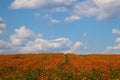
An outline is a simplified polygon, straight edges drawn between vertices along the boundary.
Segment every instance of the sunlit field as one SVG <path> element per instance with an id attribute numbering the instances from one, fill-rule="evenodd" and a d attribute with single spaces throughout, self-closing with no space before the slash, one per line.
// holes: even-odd
<path id="1" fill-rule="evenodd" d="M 100 54 L 82 55 L 73 54 L 53 53 L 43 53 L 39 54 L 14 54 L 4 55 L 0 55 L 0 80 L 120 80 L 120 55 L 113 55 L 111 54 L 112 55 L 105 54 L 107 55 Z"/>

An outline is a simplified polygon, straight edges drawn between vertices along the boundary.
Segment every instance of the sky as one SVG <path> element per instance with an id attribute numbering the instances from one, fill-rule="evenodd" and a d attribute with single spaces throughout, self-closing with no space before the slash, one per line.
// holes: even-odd
<path id="1" fill-rule="evenodd" d="M 110 53 L 119 54 L 120 52 L 120 9 L 119 11 L 120 5 L 120 1 L 118 0 L 0 0 L 0 54 L 19 53 L 30 53 L 51 52 L 60 52 L 69 53 L 67 52 L 74 53 L 82 54 L 99 53 L 103 53 L 107 54 Z"/>

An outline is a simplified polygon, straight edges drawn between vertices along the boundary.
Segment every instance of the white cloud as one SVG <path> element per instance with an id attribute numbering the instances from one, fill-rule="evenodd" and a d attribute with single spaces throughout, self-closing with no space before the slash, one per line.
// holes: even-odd
<path id="1" fill-rule="evenodd" d="M 66 53 L 68 52 L 72 53 L 70 52 L 75 53 L 81 53 L 83 51 L 88 49 L 87 46 L 87 44 L 79 41 L 78 41 L 74 43 L 73 43 L 70 48 L 70 50 L 66 51 Z"/>
<path id="2" fill-rule="evenodd" d="M 0 21 L 3 21 L 2 17 L 0 17 Z"/>
<path id="3" fill-rule="evenodd" d="M 0 40 L 0 49 L 6 47 L 4 46 L 9 47 L 10 46 L 9 43 L 6 42 L 2 40 Z"/>
<path id="4" fill-rule="evenodd" d="M 42 34 L 36 34 L 29 29 L 25 27 L 27 26 L 22 26 L 18 29 L 15 29 L 15 33 L 10 36 L 10 38 L 11 42 L 6 42 L 2 40 L 0 40 L 0 51 L 1 55 L 3 53 L 27 53 L 31 52 L 29 53 L 42 52 L 63 52 L 68 51 L 75 52 L 79 52 L 83 49 L 85 49 L 85 45 L 81 42 L 77 41 L 79 42 L 73 42 L 68 38 L 58 38 L 50 40 L 48 39 L 44 39 L 42 36 Z"/>
<path id="5" fill-rule="evenodd" d="M 60 23 L 60 20 L 55 19 L 51 19 L 51 23 L 55 24 Z"/>
<path id="6" fill-rule="evenodd" d="M 21 26 L 20 29 L 15 29 L 15 33 L 10 36 L 10 37 L 12 44 L 17 45 L 22 45 L 24 42 L 25 41 L 30 38 L 35 37 L 35 34 L 30 30 L 25 27 L 27 26 Z"/>
<path id="7" fill-rule="evenodd" d="M 1 35 L 5 34 L 6 30 L 6 25 L 3 18 L 1 16 L 0 18 L 0 35 Z"/>
<path id="8" fill-rule="evenodd" d="M 63 21 L 68 22 L 72 22 L 80 19 L 80 17 L 78 16 L 72 16 L 65 18 L 65 20 Z"/>
<path id="9" fill-rule="evenodd" d="M 112 46 L 107 46 L 106 49 L 108 51 L 118 51 L 116 50 L 120 51 L 120 37 L 118 37 L 118 39 L 117 37 L 115 41 L 116 45 Z M 113 34 L 120 34 L 120 31 L 117 29 L 113 28 L 112 31 Z"/>
<path id="10" fill-rule="evenodd" d="M 73 10 L 74 14 L 76 14 L 82 16 L 86 16 L 84 17 L 89 16 L 93 16 L 97 17 L 97 19 L 101 20 L 108 19 L 112 19 L 120 17 L 120 9 L 119 11 L 120 5 L 120 1 L 116 0 L 85 0 L 85 1 L 78 3 L 74 8 L 74 12 Z"/>
<path id="11" fill-rule="evenodd" d="M 43 17 L 46 18 L 50 18 L 50 15 L 46 13 Z"/>
<path id="12" fill-rule="evenodd" d="M 65 7 L 58 7 L 54 8 L 50 11 L 55 12 L 63 12 L 67 11 L 67 8 Z"/>
<path id="13" fill-rule="evenodd" d="M 2 29 L 0 29 L 0 35 L 2 35 L 6 33 L 6 31 Z"/>
<path id="14" fill-rule="evenodd" d="M 76 42 L 71 48 L 72 53 L 73 52 L 76 51 L 80 51 L 81 47 L 83 47 L 83 43 L 81 42 Z"/>
<path id="15" fill-rule="evenodd" d="M 22 53 L 31 52 L 73 52 L 78 53 L 76 52 L 80 53 L 82 49 L 83 50 L 86 49 L 85 46 L 82 42 L 78 42 L 72 43 L 72 41 L 68 38 L 59 38 L 51 40 L 43 39 L 44 38 L 40 39 L 36 39 L 33 41 L 29 41 L 25 46 L 20 49 L 21 54 Z"/>
<path id="16" fill-rule="evenodd" d="M 16 36 L 22 39 L 23 38 L 28 38 L 32 36 L 33 38 L 35 34 L 29 29 L 26 28 L 26 26 L 21 26 L 20 29 L 15 29 L 15 33 L 18 35 Z"/>
<path id="17" fill-rule="evenodd" d="M 40 6 L 40 8 L 44 7 L 57 6 L 63 5 L 64 6 L 65 5 L 66 6 L 70 5 L 78 0 L 21 0 L 23 1 L 19 0 L 15 0 L 11 3 L 10 8 L 15 9 L 27 8 L 31 9 L 29 8 L 39 8 Z"/>
<path id="18" fill-rule="evenodd" d="M 11 44 L 2 40 L 0 40 L 0 53 L 5 53 L 10 50 L 8 49 L 12 47 L 12 45 Z"/>
<path id="19" fill-rule="evenodd" d="M 54 51 L 52 52 L 57 51 L 59 51 L 57 52 L 64 50 L 65 48 L 65 50 L 70 47 L 70 40 L 67 38 L 57 38 L 59 39 L 52 40 L 40 39 L 36 39 L 33 41 L 28 42 L 25 47 L 21 48 L 21 51 L 19 52 L 27 52 L 25 51 L 30 52 L 36 52 L 49 51 Z M 66 44 L 67 43 L 69 44 Z"/>
<path id="20" fill-rule="evenodd" d="M 54 12 L 65 12 L 65 10 L 68 15 L 74 15 L 74 17 L 77 16 L 77 18 L 71 19 L 71 20 L 67 18 L 66 19 L 65 21 L 71 22 L 75 20 L 79 20 L 80 17 L 95 17 L 100 20 L 104 20 L 118 18 L 120 17 L 120 9 L 119 11 L 120 5 L 120 1 L 116 0 L 85 0 L 81 1 L 77 0 L 15 0 L 11 3 L 10 8 L 13 9 L 29 9 L 42 8 L 40 9 L 48 10 L 48 15 L 51 11 Z"/>
<path id="21" fill-rule="evenodd" d="M 120 36 L 120 30 L 113 28 L 112 31 L 113 34 L 119 34 Z"/>
<path id="22" fill-rule="evenodd" d="M 0 29 L 6 28 L 6 24 L 4 23 L 0 23 Z"/>
<path id="23" fill-rule="evenodd" d="M 2 30 L 0 30 L 0 35 L 4 34 L 4 31 Z"/>
<path id="24" fill-rule="evenodd" d="M 118 37 L 115 42 L 118 43 L 120 43 L 120 37 Z"/>
<path id="25" fill-rule="evenodd" d="M 106 47 L 106 50 L 110 51 L 115 50 L 120 50 L 120 43 L 115 46 L 110 46 Z"/>

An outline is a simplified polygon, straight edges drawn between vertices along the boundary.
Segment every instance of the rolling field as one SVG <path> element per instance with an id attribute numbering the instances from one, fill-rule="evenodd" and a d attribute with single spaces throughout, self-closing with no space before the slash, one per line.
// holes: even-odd
<path id="1" fill-rule="evenodd" d="M 0 55 L 0 80 L 120 80 L 120 55 L 106 55 L 98 54 L 84 55 L 68 54 L 58 53 L 60 54 L 50 53 L 44 53 L 40 54 L 14 54 L 4 55 Z"/>

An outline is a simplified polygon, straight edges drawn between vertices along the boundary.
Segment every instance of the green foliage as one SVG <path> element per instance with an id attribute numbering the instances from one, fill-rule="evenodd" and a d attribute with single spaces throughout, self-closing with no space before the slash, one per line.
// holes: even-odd
<path id="1" fill-rule="evenodd" d="M 44 60 L 48 60 L 49 59 L 47 55 L 45 55 L 41 58 Z"/>
<path id="2" fill-rule="evenodd" d="M 39 68 L 39 69 L 36 70 L 37 74 L 40 75 L 40 73 L 44 72 L 44 70 L 43 70 Z"/>
<path id="3" fill-rule="evenodd" d="M 119 74 L 118 76 L 119 73 L 118 72 L 114 70 L 110 70 L 110 76 L 111 74 L 110 78 L 113 79 L 115 79 L 120 78 Z M 118 68 L 118 70 L 119 70 L 119 69 Z"/>
<path id="4" fill-rule="evenodd" d="M 63 72 L 62 77 L 66 79 L 71 80 L 73 79 L 73 75 L 71 73 L 67 72 L 65 73 L 64 74 Z"/>
<path id="5" fill-rule="evenodd" d="M 26 79 L 29 80 L 38 80 L 34 77 L 36 76 L 34 72 L 30 72 L 32 73 L 27 74 Z"/>

